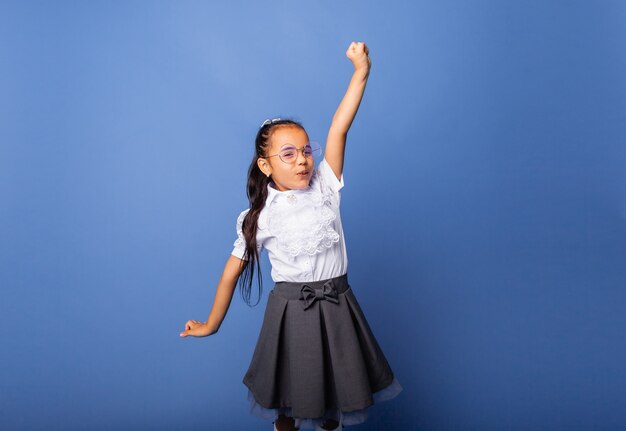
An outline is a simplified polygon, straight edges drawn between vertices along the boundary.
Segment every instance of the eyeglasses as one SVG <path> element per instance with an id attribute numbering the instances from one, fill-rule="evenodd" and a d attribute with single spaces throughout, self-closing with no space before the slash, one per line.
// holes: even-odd
<path id="1" fill-rule="evenodd" d="M 311 158 L 319 156 L 321 152 L 321 148 L 318 142 L 310 142 L 303 147 L 299 149 L 294 146 L 287 146 L 282 148 L 278 154 L 270 155 L 266 157 L 271 157 L 278 156 L 283 162 L 288 164 L 292 164 L 296 161 L 298 156 L 298 152 L 302 151 L 303 155 L 307 158 Z"/>

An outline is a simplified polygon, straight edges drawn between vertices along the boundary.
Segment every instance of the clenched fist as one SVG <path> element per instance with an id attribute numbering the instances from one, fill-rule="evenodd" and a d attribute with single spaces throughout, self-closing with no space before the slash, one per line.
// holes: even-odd
<path id="1" fill-rule="evenodd" d="M 357 69 L 364 68 L 365 70 L 369 70 L 371 66 L 371 61 L 369 57 L 369 50 L 364 42 L 352 42 L 348 48 L 346 52 L 346 56 L 351 60 L 356 70 Z"/>

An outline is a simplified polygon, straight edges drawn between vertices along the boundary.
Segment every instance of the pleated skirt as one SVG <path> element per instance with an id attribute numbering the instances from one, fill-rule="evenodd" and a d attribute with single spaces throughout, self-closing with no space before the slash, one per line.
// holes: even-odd
<path id="1" fill-rule="evenodd" d="M 379 345 L 349 284 L 346 275 L 313 282 L 277 282 L 269 294 L 263 322 L 251 362 L 243 380 L 247 388 L 251 414 L 274 421 L 281 413 L 294 418 L 296 427 L 313 429 L 327 419 L 341 420 L 342 425 L 353 425 L 364 422 L 367 418 L 369 407 L 376 403 L 394 398 L 402 389 Z"/>

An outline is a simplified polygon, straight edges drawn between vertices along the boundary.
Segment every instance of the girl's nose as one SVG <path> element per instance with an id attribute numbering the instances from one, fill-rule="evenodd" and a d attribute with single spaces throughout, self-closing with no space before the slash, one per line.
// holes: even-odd
<path id="1" fill-rule="evenodd" d="M 306 157 L 304 154 L 304 149 L 297 151 L 297 163 L 300 164 L 306 164 Z"/>

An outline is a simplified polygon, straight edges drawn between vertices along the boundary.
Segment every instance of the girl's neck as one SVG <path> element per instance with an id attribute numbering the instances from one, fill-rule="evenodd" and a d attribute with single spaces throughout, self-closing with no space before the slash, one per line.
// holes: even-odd
<path id="1" fill-rule="evenodd" d="M 289 189 L 281 190 L 277 188 L 275 183 L 272 180 L 269 184 L 269 186 L 277 192 L 281 193 L 292 192 L 297 192 L 305 190 L 309 188 L 310 182 L 307 186 L 307 188 L 303 189 Z"/>

